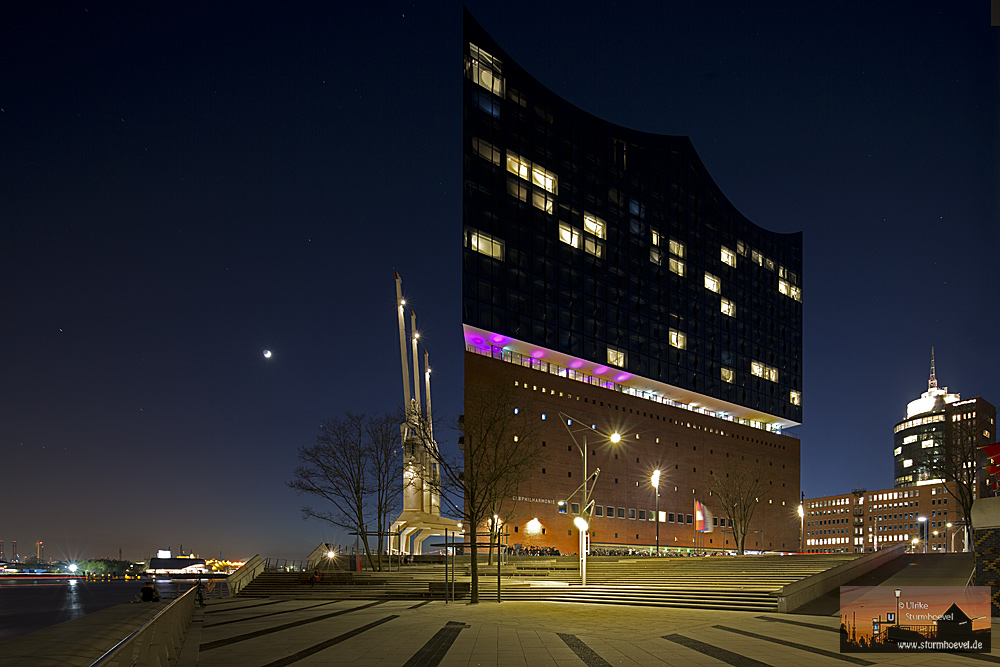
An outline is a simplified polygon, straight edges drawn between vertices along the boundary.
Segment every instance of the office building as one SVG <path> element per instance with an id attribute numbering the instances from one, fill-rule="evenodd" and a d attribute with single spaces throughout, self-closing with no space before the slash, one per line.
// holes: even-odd
<path id="1" fill-rule="evenodd" d="M 935 483 L 916 487 L 883 489 L 870 492 L 860 489 L 844 494 L 803 500 L 804 515 L 802 524 L 804 551 L 811 553 L 866 553 L 901 544 L 917 552 L 939 553 L 964 550 L 964 532 L 961 509 L 947 490 L 946 484 L 939 480 Z"/>
<path id="2" fill-rule="evenodd" d="M 957 462 L 982 471 L 983 458 L 978 448 L 996 442 L 996 407 L 979 397 L 962 400 L 959 393 L 949 393 L 947 387 L 939 387 L 936 376 L 933 348 L 927 391 L 907 405 L 906 417 L 894 426 L 893 449 L 895 484 L 897 488 L 931 483 L 943 477 L 942 470 L 943 462 L 967 455 L 968 461 Z M 982 497 L 986 481 L 983 475 L 974 491 L 978 497 Z"/>
<path id="3" fill-rule="evenodd" d="M 557 414 L 561 412 L 607 433 L 618 429 L 625 437 L 621 447 L 588 447 L 588 471 L 600 467 L 590 531 L 591 545 L 651 547 L 655 539 L 655 499 L 649 480 L 652 471 L 660 468 L 660 545 L 693 547 L 693 501 L 701 501 L 713 512 L 720 531 L 703 537 L 705 548 L 732 548 L 721 530 L 726 520 L 709 494 L 709 473 L 738 458 L 767 468 L 769 488 L 751 538 L 759 548 L 791 549 L 798 543 L 799 441 L 781 432 L 802 420 L 802 234 L 775 232 L 752 223 L 726 199 L 686 136 L 659 135 L 630 129 L 593 116 L 553 93 L 524 70 L 465 12 L 463 115 L 463 317 L 466 385 L 517 390 L 538 415 L 547 462 L 527 478 L 507 522 L 513 542 L 576 551 L 571 518 L 557 509 L 581 483 L 582 461 Z"/>

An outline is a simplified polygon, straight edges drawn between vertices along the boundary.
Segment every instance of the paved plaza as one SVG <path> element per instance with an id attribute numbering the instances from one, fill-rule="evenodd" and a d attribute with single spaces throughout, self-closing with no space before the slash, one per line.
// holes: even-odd
<path id="1" fill-rule="evenodd" d="M 196 616 L 181 656 L 180 667 L 263 667 L 328 665 L 432 667 L 486 665 L 508 666 L 701 665 L 771 666 L 856 665 L 970 665 L 1000 662 L 995 655 L 901 654 L 839 654 L 838 617 L 544 602 L 484 602 L 480 604 L 402 601 L 340 601 L 241 599 L 214 601 Z"/>

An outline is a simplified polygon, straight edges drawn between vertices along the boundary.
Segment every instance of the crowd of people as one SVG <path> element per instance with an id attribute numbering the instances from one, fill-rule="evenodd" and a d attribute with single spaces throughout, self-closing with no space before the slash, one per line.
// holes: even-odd
<path id="1" fill-rule="evenodd" d="M 559 550 L 552 547 L 539 547 L 531 546 L 525 547 L 519 544 L 505 547 L 505 552 L 507 555 L 528 556 L 560 556 L 561 554 Z"/>

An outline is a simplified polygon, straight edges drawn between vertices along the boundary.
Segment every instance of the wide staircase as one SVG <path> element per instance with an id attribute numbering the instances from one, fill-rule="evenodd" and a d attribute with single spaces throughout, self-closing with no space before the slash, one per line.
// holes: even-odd
<path id="1" fill-rule="evenodd" d="M 581 586 L 577 560 L 573 558 L 525 559 L 500 566 L 500 596 L 502 600 L 543 600 L 547 601 L 773 612 L 778 608 L 775 594 L 783 586 L 835 567 L 858 556 L 830 555 L 645 558 L 594 557 L 588 560 L 587 586 Z M 445 566 L 440 564 L 402 566 L 401 571 L 363 572 L 325 571 L 321 581 L 313 585 L 308 580 L 308 573 L 263 572 L 240 593 L 240 597 L 285 597 L 297 599 L 442 599 L 445 595 Z M 480 562 L 479 592 L 481 600 L 497 600 L 497 566 Z M 454 579 L 458 598 L 467 599 L 471 578 L 467 562 L 458 564 Z"/>

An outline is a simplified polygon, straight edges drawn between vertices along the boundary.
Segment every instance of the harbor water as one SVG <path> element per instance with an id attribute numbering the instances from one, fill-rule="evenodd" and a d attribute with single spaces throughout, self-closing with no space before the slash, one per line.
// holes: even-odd
<path id="1" fill-rule="evenodd" d="M 145 580 L 88 581 L 79 579 L 15 577 L 2 576 L 0 580 L 0 642 L 83 616 L 89 613 L 134 600 Z M 155 582 L 163 598 L 171 598 L 195 584 L 196 580 L 173 580 L 166 579 Z"/>

